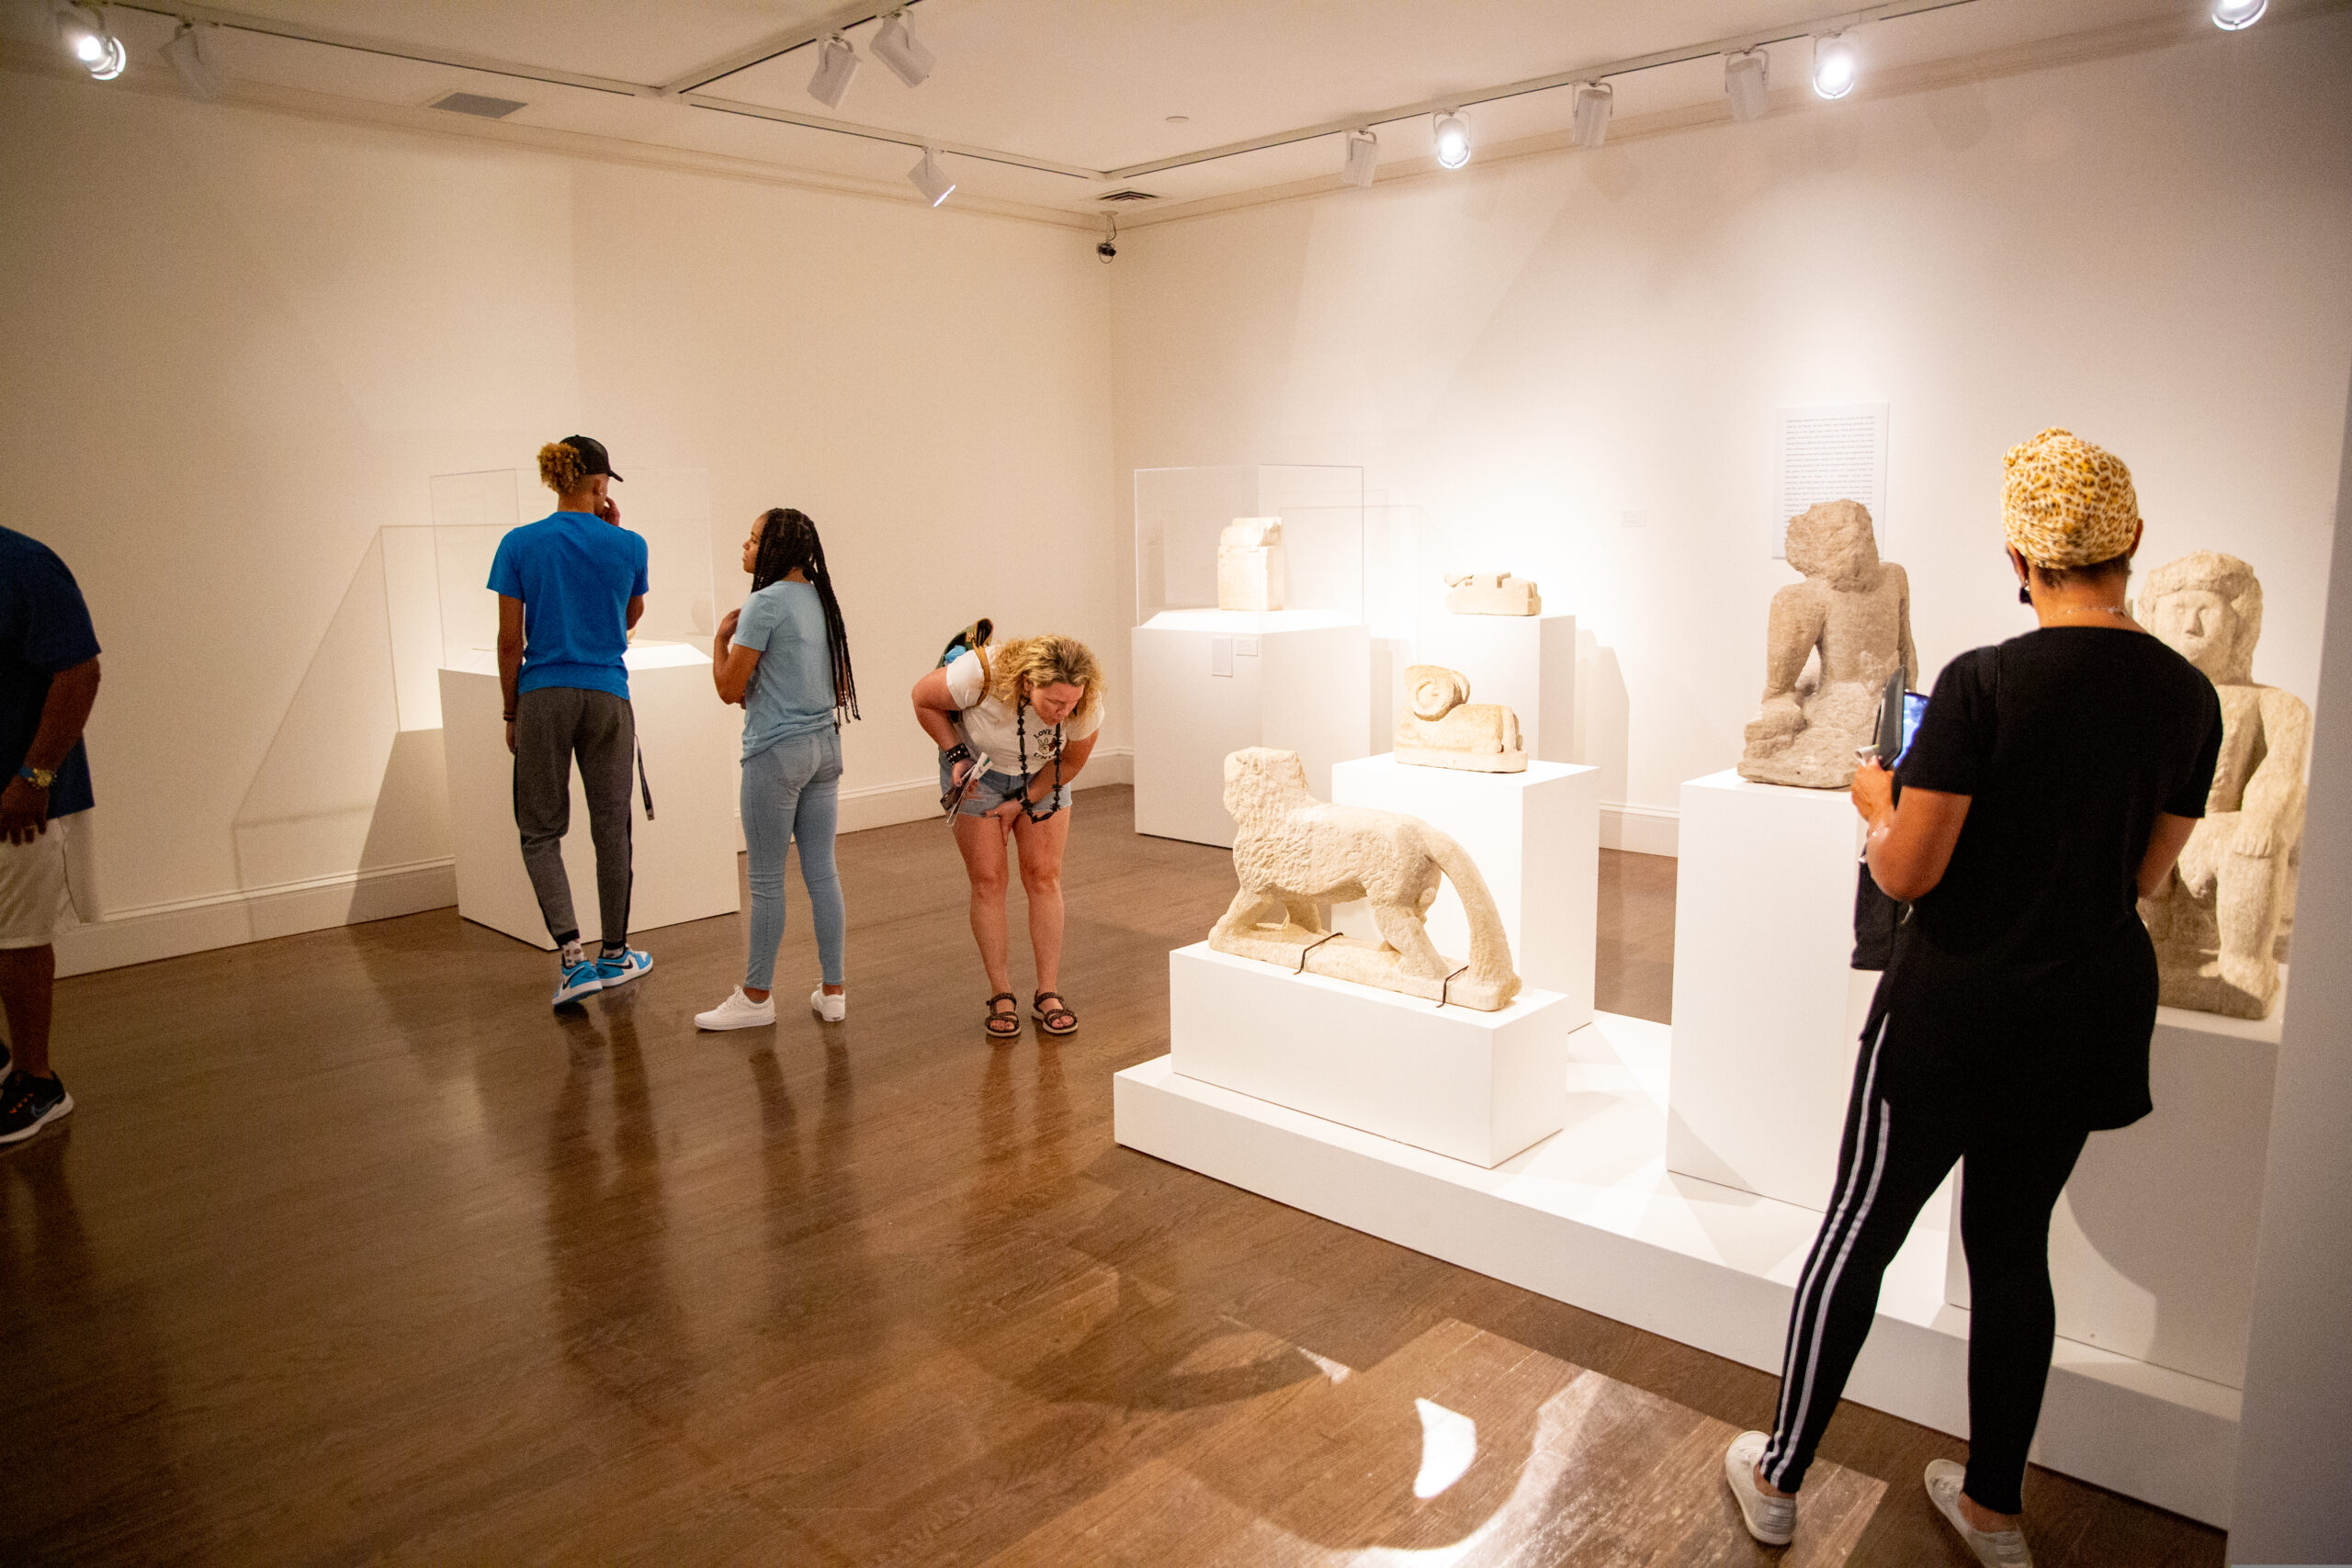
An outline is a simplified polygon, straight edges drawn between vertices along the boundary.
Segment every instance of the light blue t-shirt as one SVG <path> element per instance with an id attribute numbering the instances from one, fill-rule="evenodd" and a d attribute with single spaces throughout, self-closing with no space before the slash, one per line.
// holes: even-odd
<path id="1" fill-rule="evenodd" d="M 746 695 L 742 756 L 747 759 L 782 740 L 835 728 L 835 697 L 830 649 L 821 603 L 813 584 L 782 580 L 750 595 L 741 609 L 733 638 L 734 645 L 761 650 Z"/>
<path id="2" fill-rule="evenodd" d="M 624 657 L 628 644 L 628 600 L 648 592 L 648 545 L 642 536 L 587 513 L 560 511 L 540 521 L 510 530 L 499 542 L 487 586 L 493 592 L 523 602 L 526 644 L 517 694 L 550 686 L 605 691 L 627 699 L 628 692 Z"/>

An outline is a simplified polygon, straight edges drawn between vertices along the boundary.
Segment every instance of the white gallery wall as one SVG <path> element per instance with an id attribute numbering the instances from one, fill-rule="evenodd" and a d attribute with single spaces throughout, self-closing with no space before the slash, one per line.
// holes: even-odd
<path id="1" fill-rule="evenodd" d="M 1554 152 L 1128 231 L 1116 272 L 1117 468 L 1231 461 L 1363 464 L 1370 489 L 1419 506 L 1458 560 L 1537 577 L 1547 604 L 1579 615 L 1581 760 L 1603 768 L 1603 798 L 1670 812 L 1681 781 L 1732 765 L 1760 693 L 1766 606 L 1791 573 L 1767 549 L 1776 407 L 1883 400 L 1892 405 L 1887 554 L 1909 568 L 1918 642 L 1929 675 L 1957 651 L 2028 629 L 1999 544 L 2000 453 L 2045 426 L 2064 425 L 2122 454 L 2137 476 L 2150 565 L 2201 547 L 2240 553 L 2260 570 L 2268 604 L 2257 677 L 2314 696 L 2352 331 L 2352 17 L 2340 13 L 2165 49 L 1983 77 L 1937 90 L 1823 106 L 1794 98 L 1766 120 L 1620 139 L 1598 152 Z"/>
<path id="2" fill-rule="evenodd" d="M 4 522 L 56 547 L 81 579 L 105 647 L 105 684 L 89 737 L 98 795 L 102 894 L 110 919 L 150 938 L 80 954 L 107 963 L 454 899 L 437 728 L 403 728 L 386 645 L 401 615 L 401 563 L 378 531 L 429 525 L 431 476 L 530 466 L 538 445 L 579 429 L 607 442 L 620 469 L 707 469 L 718 608 L 740 603 L 739 542 L 759 509 L 796 504 L 819 520 L 840 586 L 868 716 L 845 735 L 849 816 L 932 793 L 930 746 L 906 714 L 905 692 L 955 630 L 983 613 L 1008 631 L 1054 628 L 1115 646 L 1126 625 L 1111 475 L 1109 281 L 1085 232 L 1041 223 L 206 105 L 12 72 L 0 113 L 0 428 L 8 432 Z M 521 496 L 526 520 L 553 504 L 535 485 Z"/>

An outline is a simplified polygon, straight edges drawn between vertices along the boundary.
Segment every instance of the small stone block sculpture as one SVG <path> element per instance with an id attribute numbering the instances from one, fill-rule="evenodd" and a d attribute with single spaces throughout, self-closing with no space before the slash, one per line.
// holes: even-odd
<path id="1" fill-rule="evenodd" d="M 1236 518 L 1221 532 L 1217 550 L 1217 606 L 1220 610 L 1258 612 L 1279 611 L 1283 607 L 1285 579 L 1281 518 Z"/>
<path id="2" fill-rule="evenodd" d="M 1508 1007 L 1521 989 L 1498 909 L 1476 864 L 1452 838 L 1410 815 L 1324 803 L 1308 794 L 1303 764 L 1295 752 L 1252 747 L 1227 757 L 1224 802 L 1238 826 L 1233 855 L 1240 890 L 1207 939 L 1216 951 L 1483 1011 Z M 1471 952 L 1466 964 L 1437 953 L 1423 919 L 1436 898 L 1441 874 L 1453 881 L 1469 919 Z M 1367 899 L 1383 942 L 1373 943 L 1327 931 L 1324 913 L 1330 903 Z"/>
<path id="3" fill-rule="evenodd" d="M 1448 576 L 1445 580 L 1449 589 L 1444 604 L 1448 612 L 1454 614 L 1530 616 L 1541 614 L 1542 604 L 1536 582 L 1518 579 L 1508 573 Z"/>
<path id="4" fill-rule="evenodd" d="M 1467 703 L 1471 685 L 1465 675 L 1444 666 L 1420 663 L 1407 669 L 1408 704 L 1397 723 L 1392 753 L 1398 763 L 1501 773 L 1525 772 L 1528 764 L 1515 713 L 1506 705 Z"/>
<path id="5" fill-rule="evenodd" d="M 1759 716 L 1745 728 L 1746 747 L 1736 772 L 1750 781 L 1821 789 L 1847 789 L 1857 764 L 1857 749 L 1873 744 L 1878 702 L 1886 680 L 1899 666 L 1908 685 L 1917 680 L 1917 660 L 1909 621 L 1907 577 L 1901 566 L 1879 559 L 1868 510 L 1857 502 L 1819 502 L 1788 525 L 1786 561 L 1805 578 L 1775 592 L 1768 619 L 1767 677 Z"/>
<path id="6" fill-rule="evenodd" d="M 2245 1019 L 2267 1017 L 2280 985 L 2277 952 L 2282 927 L 2291 915 L 2294 865 L 2304 824 L 2312 717 L 2305 703 L 2287 692 L 2253 682 L 2252 660 L 2261 629 L 2262 590 L 2249 564 L 2230 555 L 2200 550 L 2151 572 L 2135 606 L 2139 622 L 2204 672 L 2214 683 L 2224 715 L 2222 746 L 2207 805 L 2165 886 L 2140 906 L 2156 948 L 2162 1004 Z"/>

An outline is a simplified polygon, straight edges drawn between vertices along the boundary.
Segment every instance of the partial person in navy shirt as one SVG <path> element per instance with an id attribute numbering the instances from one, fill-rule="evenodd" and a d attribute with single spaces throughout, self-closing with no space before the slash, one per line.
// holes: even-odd
<path id="1" fill-rule="evenodd" d="M 0 1012 L 5 1012 L 8 1039 L 0 1048 L 0 1147 L 20 1143 L 74 1109 L 49 1056 L 55 969 L 54 932 L 74 903 L 69 861 L 84 865 L 79 819 L 95 803 L 82 736 L 99 685 L 99 646 L 84 600 L 70 570 L 49 547 L 25 535 L 0 527 L 0 765 L 9 776 L 0 796 Z"/>
<path id="2" fill-rule="evenodd" d="M 552 1000 L 560 1007 L 597 990 L 625 984 L 650 969 L 650 955 L 626 946 L 632 881 L 630 776 L 636 739 L 625 664 L 628 633 L 642 614 L 649 551 L 644 538 L 623 528 L 607 486 L 616 479 L 603 444 L 575 434 L 540 448 L 537 459 L 543 481 L 557 494 L 559 510 L 546 519 L 509 531 L 495 553 L 488 586 L 500 596 L 498 658 L 509 750 L 514 757 L 514 809 L 526 867 L 560 959 L 561 975 Z M 597 865 L 601 950 L 592 956 L 582 944 L 560 846 L 569 827 L 571 772 L 576 758 L 582 777 Z"/>

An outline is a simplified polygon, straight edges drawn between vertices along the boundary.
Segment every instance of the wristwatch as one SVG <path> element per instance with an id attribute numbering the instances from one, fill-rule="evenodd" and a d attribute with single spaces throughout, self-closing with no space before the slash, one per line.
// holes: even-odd
<path id="1" fill-rule="evenodd" d="M 38 789 L 48 791 L 52 785 L 56 775 L 53 770 L 38 769 L 23 765 L 17 771 L 16 776 L 30 783 Z"/>

